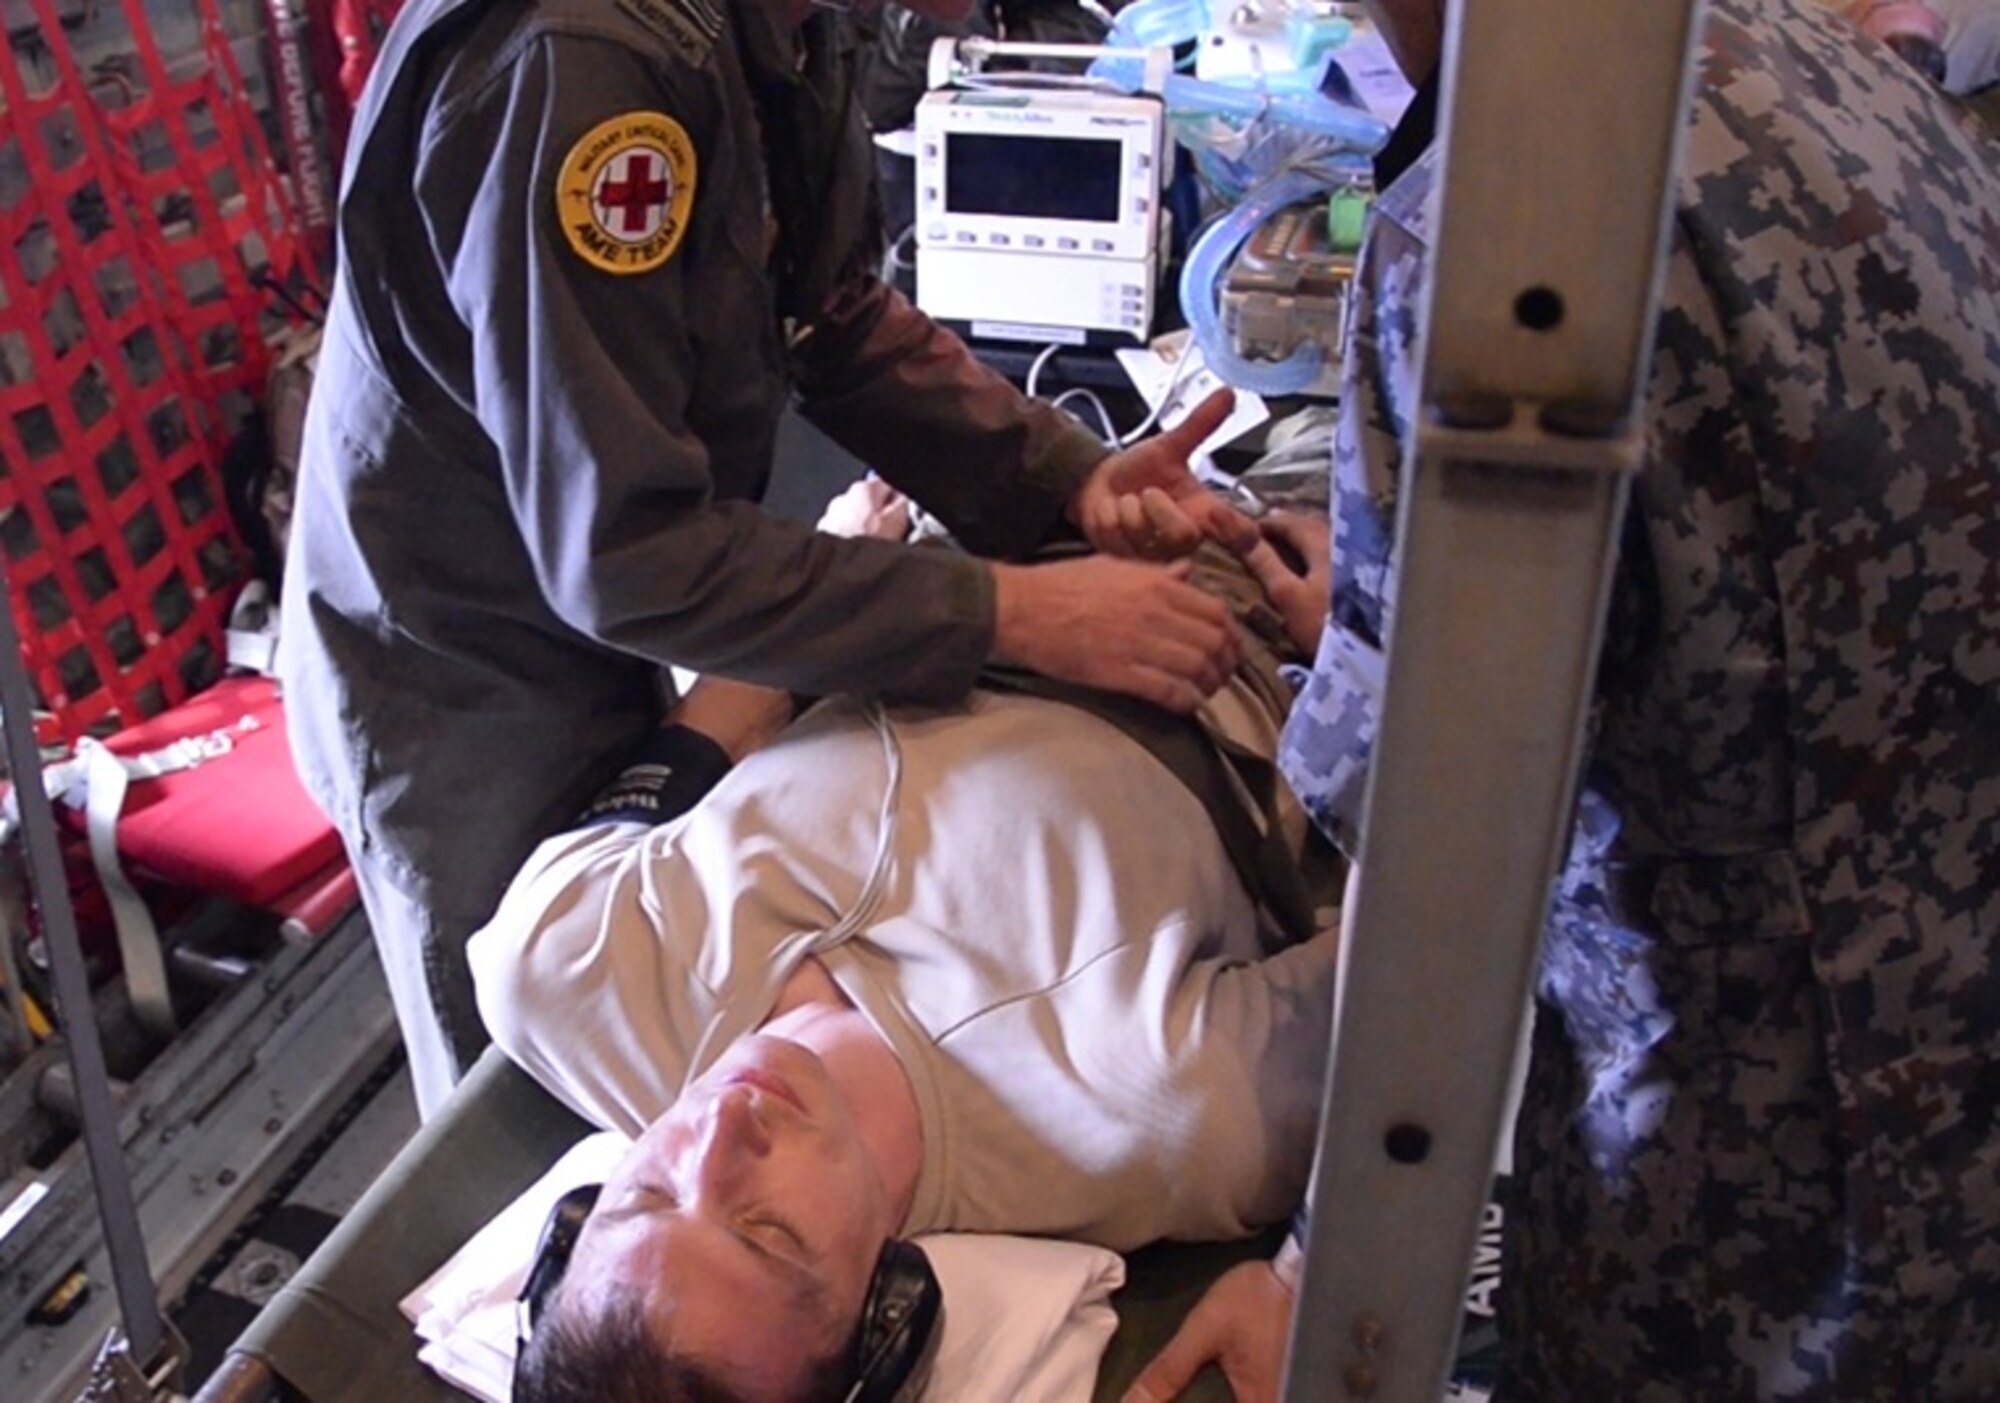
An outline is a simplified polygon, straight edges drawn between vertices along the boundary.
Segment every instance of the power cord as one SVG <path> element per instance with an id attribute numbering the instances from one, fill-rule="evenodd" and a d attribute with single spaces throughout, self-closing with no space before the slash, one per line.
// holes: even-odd
<path id="1" fill-rule="evenodd" d="M 1047 344 L 1031 363 L 1024 381 L 1024 392 L 1029 399 L 1037 398 L 1037 387 L 1040 375 L 1047 364 L 1064 346 L 1061 342 Z"/>
<path id="2" fill-rule="evenodd" d="M 1083 387 L 1073 387 L 1056 395 L 1047 402 L 1081 419 L 1069 405 L 1078 401 L 1087 404 L 1095 411 L 1100 436 L 1106 444 L 1115 448 L 1121 445 L 1120 436 L 1104 403 L 1093 391 Z M 1024 380 L 1024 392 L 1029 399 L 1039 398 L 1038 391 L 1040 377 L 1048 364 L 1065 344 L 1060 342 L 1047 344 L 1031 362 Z"/>
<path id="3" fill-rule="evenodd" d="M 1135 428 L 1119 433 L 1102 399 L 1086 387 L 1073 387 L 1054 396 L 1049 402 L 1074 414 L 1068 407 L 1073 400 L 1087 404 L 1094 410 L 1102 440 L 1113 448 L 1129 447 L 1154 428 L 1165 413 L 1176 405 L 1181 391 L 1201 362 L 1199 351 L 1191 343 L 1182 356 L 1159 399 Z M 1029 399 L 1039 398 L 1038 387 L 1041 375 L 1055 355 L 1064 348 L 1064 343 L 1049 343 L 1034 357 L 1024 379 L 1024 392 Z"/>
<path id="4" fill-rule="evenodd" d="M 903 250 L 914 243 L 916 225 L 914 221 L 909 224 L 889 243 L 882 256 L 879 271 L 879 280 L 893 288 L 899 286 L 899 274 L 915 269 L 914 259 L 903 257 Z"/>
<path id="5" fill-rule="evenodd" d="M 1050 403 L 1073 414 L 1068 405 L 1074 400 L 1088 404 L 1095 412 L 1100 430 L 1100 436 L 1108 445 L 1117 446 L 1122 442 L 1105 405 L 1095 392 L 1087 388 L 1074 387 L 1057 395 Z"/>
<path id="6" fill-rule="evenodd" d="M 1156 425 L 1164 413 L 1178 402 L 1180 391 L 1188 380 L 1191 370 L 1201 362 L 1201 356 L 1191 339 L 1161 396 L 1138 425 L 1116 441 L 1118 447 L 1129 447 Z"/>

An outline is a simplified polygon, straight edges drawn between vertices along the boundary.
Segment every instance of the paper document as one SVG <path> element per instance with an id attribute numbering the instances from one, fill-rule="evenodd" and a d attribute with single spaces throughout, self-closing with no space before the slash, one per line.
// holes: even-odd
<path id="1" fill-rule="evenodd" d="M 1227 386 L 1202 360 L 1200 349 L 1193 342 L 1191 333 L 1183 330 L 1157 338 L 1145 348 L 1119 349 L 1116 357 L 1149 409 L 1160 409 L 1156 430 L 1175 427 L 1213 392 Z M 1239 388 L 1231 416 L 1199 446 L 1194 463 L 1196 474 L 1205 478 L 1221 475 L 1209 455 L 1268 420 L 1271 414 L 1260 395 Z"/>

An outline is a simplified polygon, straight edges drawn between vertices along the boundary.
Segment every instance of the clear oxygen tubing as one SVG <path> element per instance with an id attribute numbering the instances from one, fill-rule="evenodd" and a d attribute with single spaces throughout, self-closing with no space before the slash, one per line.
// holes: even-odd
<path id="1" fill-rule="evenodd" d="M 1208 26 L 1207 0 L 1137 0 L 1118 12 L 1105 43 L 1113 47 L 1137 47 L 1170 46 L 1197 38 Z"/>
<path id="2" fill-rule="evenodd" d="M 1300 392 L 1318 378 L 1323 352 L 1309 342 L 1283 362 L 1253 362 L 1235 353 L 1221 324 L 1216 294 L 1228 262 L 1242 242 L 1280 209 L 1332 188 L 1333 177 L 1313 172 L 1316 162 L 1302 162 L 1265 181 L 1196 239 L 1183 266 L 1179 291 L 1183 312 L 1209 367 L 1227 383 L 1259 394 L 1280 395 Z M 1167 77 L 1162 96 L 1172 117 L 1214 116 L 1241 125 L 1264 122 L 1359 155 L 1376 152 L 1387 142 L 1389 127 L 1372 114 L 1332 99 L 1318 89 L 1326 69 L 1322 63 L 1313 79 L 1243 86 L 1206 81 L 1179 74 Z M 1200 39 L 1210 26 L 1209 0 L 1139 0 L 1120 11 L 1105 43 L 1113 48 L 1171 46 Z M 1090 74 L 1135 91 L 1142 81 L 1143 65 L 1132 59 L 1101 59 L 1090 67 Z"/>
<path id="3" fill-rule="evenodd" d="M 1329 189 L 1327 179 L 1304 168 L 1290 168 L 1260 185 L 1220 219 L 1209 225 L 1193 243 L 1182 268 L 1179 291 L 1184 316 L 1209 368 L 1228 385 L 1262 395 L 1285 395 L 1301 392 L 1319 376 L 1323 353 L 1316 343 L 1307 342 L 1283 362 L 1255 362 L 1238 355 L 1231 346 L 1219 312 L 1217 290 L 1231 258 L 1244 239 L 1285 206 L 1302 202 Z"/>
<path id="4" fill-rule="evenodd" d="M 1363 153 L 1376 151 L 1387 141 L 1388 125 L 1369 113 L 1333 100 L 1317 89 L 1324 72 L 1323 62 L 1311 76 L 1293 75 L 1291 82 L 1275 76 L 1254 86 L 1219 83 L 1174 73 L 1166 79 L 1162 96 L 1169 112 L 1177 117 L 1214 116 L 1245 123 L 1260 119 L 1331 140 Z M 1111 47 L 1148 48 L 1194 41 L 1209 29 L 1208 0 L 1139 0 L 1120 12 L 1104 43 Z M 1143 65 L 1134 59 L 1099 59 L 1089 70 L 1092 76 L 1109 80 L 1126 91 L 1136 91 L 1143 80 Z"/>
<path id="5" fill-rule="evenodd" d="M 1277 92 L 1207 81 L 1171 73 L 1164 82 L 1163 95 L 1168 111 L 1175 116 L 1215 116 L 1244 123 L 1261 120 L 1334 141 L 1365 154 L 1378 150 L 1387 140 L 1388 126 L 1374 115 L 1334 100 L 1317 91 Z"/>

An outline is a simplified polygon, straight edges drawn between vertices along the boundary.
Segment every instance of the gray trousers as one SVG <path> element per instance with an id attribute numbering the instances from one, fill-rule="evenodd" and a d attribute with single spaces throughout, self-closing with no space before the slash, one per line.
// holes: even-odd
<path id="1" fill-rule="evenodd" d="M 390 876 L 381 863 L 356 855 L 350 844 L 349 853 L 405 1045 L 420 1118 L 430 1120 L 490 1040 L 479 1020 L 464 948 L 480 921 L 453 919 L 412 898 Z"/>

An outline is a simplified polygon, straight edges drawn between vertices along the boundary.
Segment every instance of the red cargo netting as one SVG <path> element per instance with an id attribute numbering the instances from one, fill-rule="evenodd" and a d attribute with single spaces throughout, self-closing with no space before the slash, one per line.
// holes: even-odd
<path id="1" fill-rule="evenodd" d="M 0 469 L 0 542 L 29 665 L 45 704 L 69 738 L 153 715 L 220 676 L 226 615 L 248 565 L 230 519 L 219 467 L 224 446 L 262 387 L 279 306 L 264 288 L 316 283 L 286 191 L 276 176 L 215 0 L 109 4 L 59 11 L 51 0 L 28 0 L 37 27 L 10 32 L 0 81 Z"/>

